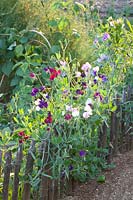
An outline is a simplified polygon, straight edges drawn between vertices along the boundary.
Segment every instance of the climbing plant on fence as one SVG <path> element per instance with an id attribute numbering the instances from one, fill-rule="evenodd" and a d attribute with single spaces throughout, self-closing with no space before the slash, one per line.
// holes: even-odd
<path id="1" fill-rule="evenodd" d="M 43 33 L 35 29 L 30 31 L 15 32 L 11 29 L 2 42 L 4 41 L 6 47 L 1 46 L 5 56 L 1 54 L 2 62 L 2 76 L 12 74 L 11 81 L 14 90 L 10 102 L 1 109 L 1 128 L 0 135 L 1 139 L 0 143 L 1 147 L 0 157 L 1 169 L 1 189 L 4 200 L 9 197 L 13 199 L 21 198 L 25 199 L 34 198 L 51 199 L 60 196 L 60 192 L 67 186 L 67 181 L 72 179 L 80 181 L 85 181 L 89 178 L 95 177 L 101 170 L 106 168 L 110 162 L 112 155 L 122 149 L 131 149 L 132 143 L 132 62 L 133 48 L 131 43 L 133 35 L 133 29 L 131 24 L 127 20 L 125 24 L 121 18 L 116 20 L 109 18 L 106 24 L 100 23 L 96 33 L 89 36 L 93 39 L 91 48 L 93 53 L 93 58 L 88 56 L 84 62 L 79 59 L 70 51 L 69 40 L 65 39 L 59 42 L 58 46 L 53 42 L 49 41 Z M 84 6 L 80 5 L 81 9 L 85 10 Z M 127 123 L 126 118 L 131 120 Z M 5 64 L 8 59 L 8 65 Z M 130 116 L 128 112 L 130 109 Z"/>

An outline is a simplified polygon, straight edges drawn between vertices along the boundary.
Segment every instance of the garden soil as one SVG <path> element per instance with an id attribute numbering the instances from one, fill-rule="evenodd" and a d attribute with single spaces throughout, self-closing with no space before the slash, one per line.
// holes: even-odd
<path id="1" fill-rule="evenodd" d="M 92 180 L 86 183 L 80 185 L 76 187 L 71 195 L 64 198 L 61 200 L 133 200 L 133 151 L 127 153 L 118 155 L 114 158 L 113 162 L 117 166 L 113 169 L 109 169 L 103 172 L 102 175 L 104 174 L 106 177 L 106 179 L 105 183 L 97 183 L 97 181 L 96 180 Z"/>

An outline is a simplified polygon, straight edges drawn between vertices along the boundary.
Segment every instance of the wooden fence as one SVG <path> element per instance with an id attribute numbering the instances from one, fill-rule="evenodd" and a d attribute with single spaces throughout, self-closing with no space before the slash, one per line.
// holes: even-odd
<path id="1" fill-rule="evenodd" d="M 14 153 L 10 149 L 6 148 L 0 151 L 0 181 L 2 178 L 3 182 L 0 186 L 2 186 L 2 190 L 0 199 L 5 200 L 31 200 L 29 199 L 36 200 L 59 200 L 62 194 L 66 194 L 71 193 L 74 188 L 78 183 L 78 182 L 71 179 L 66 182 L 63 178 L 60 180 L 53 180 L 49 178 L 50 174 L 51 173 L 49 167 L 44 165 L 44 166 L 38 169 L 38 174 L 40 173 L 39 177 L 41 182 L 38 182 L 39 187 L 33 189 L 31 186 L 29 181 L 25 181 L 23 187 L 20 188 L 19 184 L 20 178 L 19 174 L 21 173 L 22 162 L 24 157 L 23 152 L 23 144 L 20 144 L 18 148 L 17 152 L 14 157 Z M 118 108 L 116 112 L 112 112 L 111 116 L 110 125 L 109 129 L 104 123 L 99 134 L 99 138 L 98 147 L 103 148 L 107 148 L 108 145 L 109 152 L 107 158 L 110 164 L 112 157 L 119 152 L 124 152 L 133 149 L 133 94 L 130 87 L 128 90 L 124 90 L 123 95 L 123 103 L 119 102 L 119 98 L 118 96 L 117 103 Z M 25 170 L 24 179 L 28 180 L 28 178 L 34 170 L 34 166 L 35 160 L 33 155 L 38 151 L 40 157 L 44 162 L 47 158 L 47 143 L 43 141 L 40 145 L 39 149 L 36 148 L 36 144 L 34 140 L 32 140 L 27 156 L 26 161 L 26 166 L 23 166 Z M 48 175 L 48 176 L 43 176 L 43 172 Z M 19 191 L 21 191 L 22 196 L 19 196 Z M 2 162 L 4 162 L 4 166 L 2 170 L 2 166 Z M 108 137 L 107 134 L 108 130 L 110 130 Z"/>

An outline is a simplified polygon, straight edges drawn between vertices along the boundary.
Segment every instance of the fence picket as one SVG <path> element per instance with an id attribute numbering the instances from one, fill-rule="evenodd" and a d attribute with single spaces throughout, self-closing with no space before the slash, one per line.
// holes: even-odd
<path id="1" fill-rule="evenodd" d="M 12 155 L 10 150 L 6 152 L 5 155 L 5 159 L 6 161 L 4 169 L 4 175 L 3 188 L 3 192 L 2 192 L 3 194 L 2 197 L 3 195 L 2 199 L 4 200 L 8 200 L 8 191 L 10 176 L 10 174 L 12 167 L 11 165 Z"/>
<path id="2" fill-rule="evenodd" d="M 18 152 L 17 152 L 15 164 L 14 173 L 14 182 L 13 189 L 12 200 L 17 200 L 18 199 L 18 195 L 19 183 L 19 174 L 21 166 L 21 165 L 23 154 L 22 150 L 23 148 L 21 143 L 18 148 Z"/>
<path id="3" fill-rule="evenodd" d="M 34 160 L 31 154 L 32 152 L 34 155 L 35 151 L 35 142 L 36 141 L 32 140 L 29 151 L 27 157 L 27 161 L 25 171 L 25 177 L 28 178 L 28 175 L 32 173 Z M 24 185 L 23 196 L 23 200 L 30 200 L 30 190 L 31 186 L 29 182 L 26 182 Z"/>

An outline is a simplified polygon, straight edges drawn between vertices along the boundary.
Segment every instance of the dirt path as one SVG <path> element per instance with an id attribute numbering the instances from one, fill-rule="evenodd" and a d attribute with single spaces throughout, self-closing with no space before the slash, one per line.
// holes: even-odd
<path id="1" fill-rule="evenodd" d="M 99 184 L 94 180 L 81 185 L 76 188 L 75 189 L 72 195 L 65 198 L 62 200 L 133 200 L 133 151 L 122 155 L 118 155 L 114 160 L 116 167 L 115 169 L 109 170 L 103 173 L 106 177 L 106 179 L 105 183 Z"/>

